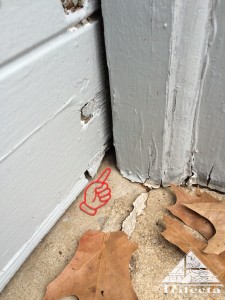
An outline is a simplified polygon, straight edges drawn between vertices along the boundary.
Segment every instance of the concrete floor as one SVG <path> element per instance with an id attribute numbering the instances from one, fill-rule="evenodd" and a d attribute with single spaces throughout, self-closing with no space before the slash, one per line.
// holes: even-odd
<path id="1" fill-rule="evenodd" d="M 129 214 L 132 210 L 132 204 L 140 193 L 146 192 L 146 188 L 140 184 L 130 182 L 122 177 L 116 167 L 114 154 L 111 150 L 105 157 L 99 170 L 98 174 L 107 167 L 112 168 L 112 172 L 108 180 L 109 185 L 112 190 L 112 198 L 107 205 L 99 210 L 96 216 L 92 217 L 82 212 L 79 208 L 79 204 L 83 198 L 83 192 L 65 213 L 29 257 L 5 288 L 0 296 L 0 300 L 42 300 L 46 287 L 64 268 L 73 256 L 76 250 L 80 236 L 88 229 L 111 231 L 121 230 L 121 225 L 123 221 Z M 166 297 L 163 293 L 163 289 L 161 285 L 162 281 L 184 256 L 180 250 L 165 240 L 161 235 L 163 228 L 162 218 L 164 213 L 167 212 L 166 207 L 174 202 L 174 195 L 170 192 L 169 188 L 162 188 L 149 191 L 147 206 L 144 211 L 143 215 L 137 218 L 135 230 L 131 237 L 131 239 L 140 244 L 131 261 L 131 273 L 133 284 L 139 300 L 164 299 L 225 299 L 224 293 L 219 297 L 207 295 L 179 296 L 171 295 Z M 218 193 L 210 192 L 220 199 L 225 201 L 225 196 Z M 74 296 L 65 299 L 76 299 Z"/>

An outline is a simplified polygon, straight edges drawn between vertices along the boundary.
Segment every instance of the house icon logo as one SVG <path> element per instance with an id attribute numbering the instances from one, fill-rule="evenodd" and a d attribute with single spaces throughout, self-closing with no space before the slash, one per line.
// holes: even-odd
<path id="1" fill-rule="evenodd" d="M 177 293 L 180 294 L 194 294 L 198 293 L 202 294 L 205 293 L 220 294 L 221 289 L 223 286 L 217 278 L 200 260 L 194 253 L 190 251 L 177 265 L 162 282 L 163 286 L 164 294 L 172 293 L 173 294 Z"/>

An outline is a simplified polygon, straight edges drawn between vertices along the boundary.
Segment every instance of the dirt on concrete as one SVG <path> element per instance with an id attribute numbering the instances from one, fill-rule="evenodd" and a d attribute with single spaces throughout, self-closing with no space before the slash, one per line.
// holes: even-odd
<path id="1" fill-rule="evenodd" d="M 79 208 L 79 204 L 83 198 L 83 192 L 74 202 L 29 257 L 15 275 L 0 295 L 0 300 L 39 300 L 43 299 L 46 287 L 51 281 L 57 277 L 75 254 L 80 236 L 88 229 L 108 231 L 116 231 L 121 230 L 123 222 L 133 209 L 132 205 L 136 198 L 142 193 L 148 193 L 147 205 L 141 216 L 137 217 L 135 229 L 130 238 L 139 244 L 139 248 L 133 255 L 130 265 L 132 281 L 139 300 L 164 299 L 225 299 L 225 294 L 223 289 L 220 295 L 206 294 L 171 294 L 165 295 L 162 285 L 162 281 L 184 256 L 183 252 L 165 240 L 161 234 L 164 228 L 162 219 L 164 213 L 169 214 L 167 207 L 175 202 L 175 197 L 169 188 L 162 188 L 146 191 L 146 187 L 140 184 L 131 182 L 121 176 L 116 166 L 115 155 L 111 150 L 105 157 L 103 161 L 96 177 L 107 167 L 111 167 L 112 171 L 108 181 L 112 191 L 112 198 L 106 206 L 101 208 L 95 216 L 90 216 L 82 212 Z M 210 192 L 214 196 L 221 200 L 225 200 L 225 196 L 215 192 Z M 76 297 L 63 298 L 66 299 L 76 299 Z M 193 187 L 188 191 L 193 193 Z"/>

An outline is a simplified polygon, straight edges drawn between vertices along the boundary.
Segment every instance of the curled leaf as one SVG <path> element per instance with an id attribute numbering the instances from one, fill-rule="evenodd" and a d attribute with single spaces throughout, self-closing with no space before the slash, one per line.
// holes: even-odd
<path id="1" fill-rule="evenodd" d="M 217 277 L 222 283 L 225 283 L 225 252 L 219 254 L 221 255 L 204 253 L 203 251 L 207 245 L 207 244 L 193 236 L 184 226 L 182 223 L 168 216 L 164 216 L 163 218 L 166 225 L 166 230 L 162 234 L 164 238 L 178 247 L 187 254 L 190 250 L 201 260 L 203 264 L 209 268 Z"/>
<path id="2" fill-rule="evenodd" d="M 206 218 L 195 211 L 191 209 L 184 204 L 201 203 L 220 203 L 220 201 L 213 197 L 209 194 L 205 192 L 198 196 L 194 197 L 189 194 L 183 189 L 174 185 L 171 185 L 171 189 L 173 190 L 176 195 L 176 204 L 168 208 L 175 216 L 182 220 L 185 224 L 201 233 L 206 239 L 210 239 L 215 233 L 215 229 L 212 223 Z"/>
<path id="3" fill-rule="evenodd" d="M 185 206 L 196 212 L 209 220 L 214 226 L 216 230 L 216 232 L 214 236 L 208 241 L 208 245 L 204 250 L 205 253 L 212 253 L 219 254 L 225 251 L 225 204 L 223 203 L 204 203 L 204 206 L 200 203 L 195 203 L 193 204 L 185 204 Z"/>

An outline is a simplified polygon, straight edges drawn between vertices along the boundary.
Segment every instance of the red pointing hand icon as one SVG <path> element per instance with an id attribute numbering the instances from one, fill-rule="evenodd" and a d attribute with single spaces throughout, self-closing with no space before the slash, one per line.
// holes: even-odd
<path id="1" fill-rule="evenodd" d="M 106 181 L 109 176 L 111 172 L 111 168 L 106 168 L 97 179 L 91 182 L 86 188 L 84 192 L 84 201 L 80 203 L 80 209 L 86 213 L 92 216 L 96 214 L 98 209 L 107 204 L 107 203 L 111 198 L 111 190 L 108 185 Z"/>

